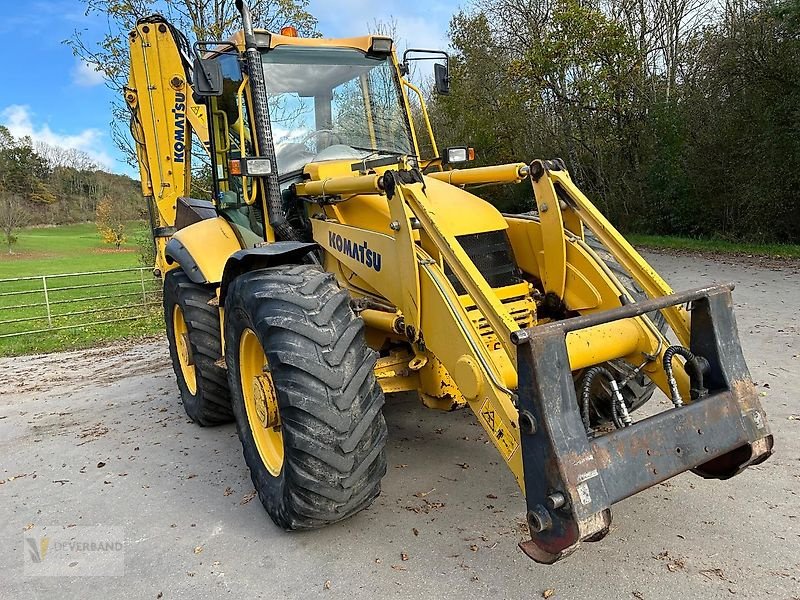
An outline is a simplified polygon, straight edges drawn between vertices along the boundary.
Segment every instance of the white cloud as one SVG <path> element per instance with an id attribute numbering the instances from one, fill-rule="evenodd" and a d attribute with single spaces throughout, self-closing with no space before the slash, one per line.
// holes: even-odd
<path id="1" fill-rule="evenodd" d="M 99 167 L 109 171 L 118 170 L 119 166 L 113 157 L 102 148 L 105 135 L 100 130 L 93 128 L 86 129 L 74 134 L 64 134 L 53 131 L 47 123 L 36 125 L 33 121 L 33 114 L 28 106 L 22 105 L 11 105 L 0 111 L 0 124 L 4 125 L 14 137 L 30 137 L 34 142 L 39 141 L 62 148 L 79 150 L 85 152 Z"/>
<path id="2" fill-rule="evenodd" d="M 395 17 L 397 24 L 397 41 L 400 48 L 409 47 L 442 50 L 446 50 L 448 45 L 446 32 L 441 28 L 440 24 L 419 16 L 411 16 L 404 15 Z"/>
<path id="3" fill-rule="evenodd" d="M 373 0 L 339 0 L 335 2 L 320 0 L 311 0 L 310 12 L 319 18 L 319 28 L 325 37 L 331 37 L 361 35 L 367 33 L 375 19 L 388 22 L 394 20 L 397 26 L 396 39 L 401 50 L 407 47 L 446 49 L 448 44 L 447 31 L 450 17 L 458 5 L 457 0 L 429 0 L 424 3 L 411 3 L 400 0 L 386 0 L 381 6 L 381 10 L 377 14 Z"/>
<path id="4" fill-rule="evenodd" d="M 95 67 L 81 60 L 78 60 L 73 68 L 71 73 L 72 77 L 72 82 L 79 87 L 93 87 L 102 84 L 104 80 L 103 74 L 95 69 Z"/>

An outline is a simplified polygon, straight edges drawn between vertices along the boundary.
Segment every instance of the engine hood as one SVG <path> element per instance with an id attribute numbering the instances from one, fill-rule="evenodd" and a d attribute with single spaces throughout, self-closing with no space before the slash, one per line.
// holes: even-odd
<path id="1" fill-rule="evenodd" d="M 424 182 L 430 210 L 436 214 L 442 226 L 449 234 L 457 236 L 488 231 L 502 230 L 507 228 L 506 222 L 499 211 L 488 202 L 463 189 L 435 179 L 425 177 Z M 389 226 L 391 219 L 387 200 L 385 196 L 369 195 L 358 195 L 336 206 L 344 224 L 367 229 L 383 232 L 389 235 L 393 234 Z"/>

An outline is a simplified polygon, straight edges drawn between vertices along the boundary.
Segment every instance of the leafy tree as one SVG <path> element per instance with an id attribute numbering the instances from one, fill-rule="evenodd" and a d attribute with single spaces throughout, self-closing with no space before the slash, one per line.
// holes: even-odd
<path id="1" fill-rule="evenodd" d="M 9 255 L 13 253 L 13 245 L 19 240 L 14 232 L 28 222 L 28 214 L 25 209 L 19 196 L 2 190 L 0 190 L 0 231 L 2 231 Z"/>
<path id="2" fill-rule="evenodd" d="M 467 143 L 475 147 L 480 160 L 496 162 L 565 157 L 574 176 L 587 193 L 623 229 L 646 232 L 798 243 L 800 234 L 800 0 L 729 0 L 720 4 L 687 0 L 475 0 L 471 6 L 453 16 L 450 27 L 452 80 L 450 97 L 432 97 L 431 108 L 436 128 L 445 144 Z M 526 185 L 489 191 L 494 202 L 503 209 L 530 208 L 530 190 Z"/>
<path id="3" fill-rule="evenodd" d="M 118 251 L 127 238 L 125 231 L 126 220 L 124 210 L 119 201 L 115 201 L 112 197 L 106 195 L 98 204 L 96 211 L 96 224 L 99 232 L 104 243 L 113 244 Z"/>
<path id="4" fill-rule="evenodd" d="M 29 138 L 15 139 L 5 127 L 0 126 L 0 188 L 10 193 L 33 200 L 46 202 L 52 199 L 46 184 L 50 173 L 49 168 L 35 150 Z"/>
<path id="5" fill-rule="evenodd" d="M 698 47 L 693 77 L 681 83 L 681 98 L 674 115 L 677 133 L 684 141 L 676 150 L 686 189 L 670 206 L 662 206 L 661 212 L 669 218 L 661 222 L 659 232 L 676 231 L 697 235 L 715 235 L 728 238 L 797 243 L 800 238 L 800 128 L 797 109 L 800 104 L 800 28 L 796 19 L 797 1 L 787 2 L 756 2 L 730 7 L 724 18 L 707 29 Z"/>
<path id="6" fill-rule="evenodd" d="M 127 84 L 129 69 L 128 33 L 135 28 L 137 20 L 155 13 L 162 13 L 191 41 L 223 39 L 241 27 L 234 0 L 83 0 L 88 15 L 99 15 L 108 20 L 109 30 L 98 42 L 88 39 L 83 31 L 76 31 L 66 42 L 71 48 L 74 54 L 103 75 L 107 85 L 118 93 L 111 106 L 112 112 L 111 129 L 114 142 L 126 155 L 129 163 L 133 166 L 137 165 L 135 151 L 127 126 L 129 119 L 128 109 L 122 100 L 123 87 Z M 276 31 L 286 25 L 294 25 L 303 35 L 316 35 L 317 20 L 307 11 L 309 0 L 251 0 L 250 5 L 254 19 L 254 26 Z"/>
<path id="7" fill-rule="evenodd" d="M 568 160 L 574 176 L 591 191 L 604 195 L 614 191 L 617 181 L 611 171 L 628 170 L 636 155 L 625 151 L 625 144 L 638 138 L 641 107 L 636 102 L 640 74 L 635 49 L 623 27 L 590 3 L 567 0 L 528 3 L 522 11 L 515 0 L 484 0 L 480 12 L 459 12 L 451 22 L 451 40 L 454 47 L 452 92 L 449 97 L 435 100 L 434 109 L 439 130 L 461 138 L 447 141 L 473 144 L 482 159 L 493 162 L 528 160 L 538 157 L 560 156 Z M 503 207 L 529 208 L 524 199 L 531 191 L 518 188 L 497 199 Z M 499 24 L 489 18 L 488 14 L 503 15 Z M 614 147 L 614 153 L 604 153 L 605 147 Z"/>
<path id="8" fill-rule="evenodd" d="M 6 127 L 0 126 L 0 192 L 3 223 L 12 231 L 21 224 L 57 224 L 91 220 L 95 218 L 95 213 L 99 200 L 106 195 L 118 199 L 126 220 L 142 218 L 143 206 L 139 184 L 126 176 L 107 173 L 98 169 L 87 155 L 81 151 L 56 147 L 41 142 L 33 143 L 29 138 L 14 138 Z M 11 239 L 13 232 L 5 237 Z"/>
<path id="9" fill-rule="evenodd" d="M 25 202 L 25 198 L 36 201 L 51 199 L 51 194 L 45 182 L 48 172 L 46 167 L 33 149 L 29 139 L 18 140 L 14 138 L 6 127 L 0 125 L 0 228 L 9 254 L 12 253 L 13 246 L 17 241 L 15 231 L 30 221 L 30 216 Z"/>

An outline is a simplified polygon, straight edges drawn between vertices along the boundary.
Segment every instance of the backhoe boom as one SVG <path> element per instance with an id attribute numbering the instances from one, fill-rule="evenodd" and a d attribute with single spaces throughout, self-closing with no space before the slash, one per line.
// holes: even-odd
<path id="1" fill-rule="evenodd" d="M 208 126 L 205 106 L 195 102 L 191 86 L 192 68 L 187 39 L 162 17 L 155 15 L 147 19 L 141 20 L 129 35 L 130 57 L 130 71 L 128 83 L 124 91 L 124 99 L 131 112 L 131 131 L 141 178 L 141 187 L 151 212 L 151 223 L 158 248 L 157 261 L 163 263 L 163 248 L 174 230 L 178 197 L 190 196 L 193 136 L 204 146 L 208 148 Z M 157 263 L 156 268 L 166 273 L 166 265 Z"/>

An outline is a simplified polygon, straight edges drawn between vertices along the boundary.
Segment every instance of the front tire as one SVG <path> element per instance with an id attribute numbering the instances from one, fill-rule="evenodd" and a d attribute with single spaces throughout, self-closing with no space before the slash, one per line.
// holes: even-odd
<path id="1" fill-rule="evenodd" d="M 377 354 L 366 346 L 363 322 L 350 308 L 348 294 L 339 288 L 333 275 L 310 265 L 293 265 L 253 271 L 239 276 L 228 289 L 225 304 L 225 332 L 226 358 L 234 413 L 246 463 L 259 498 L 276 525 L 288 530 L 316 528 L 345 519 L 368 506 L 380 492 L 380 481 L 386 471 L 385 446 L 387 431 L 382 412 L 384 397 L 373 373 Z"/>

